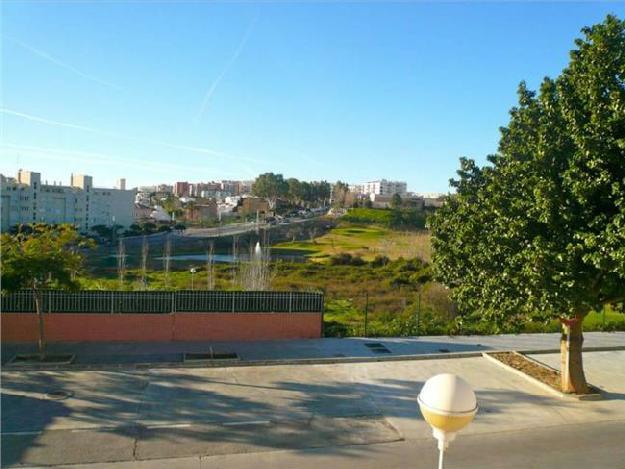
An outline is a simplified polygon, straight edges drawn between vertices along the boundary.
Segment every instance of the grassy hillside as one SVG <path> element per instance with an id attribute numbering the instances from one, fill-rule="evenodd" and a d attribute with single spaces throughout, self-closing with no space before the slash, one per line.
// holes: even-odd
<path id="1" fill-rule="evenodd" d="M 334 229 L 324 235 L 313 240 L 301 240 L 293 242 L 284 242 L 274 245 L 275 248 L 286 250 L 291 249 L 306 252 L 309 258 L 316 261 L 323 261 L 335 255 L 346 253 L 371 261 L 377 256 L 385 256 L 392 260 L 402 257 L 407 259 L 416 257 L 428 262 L 430 258 L 430 249 L 429 234 L 426 230 L 414 231 L 396 231 L 385 227 L 357 224 L 348 224 L 344 223 L 339 227 Z"/>
<path id="2" fill-rule="evenodd" d="M 498 331 L 489 323 L 459 324 L 454 320 L 455 308 L 449 297 L 449 291 L 441 285 L 431 281 L 428 263 L 430 256 L 429 234 L 425 231 L 397 231 L 378 225 L 366 225 L 341 222 L 339 226 L 314 239 L 278 243 L 273 248 L 307 253 L 312 262 L 299 262 L 277 261 L 272 263 L 272 288 L 276 290 L 311 290 L 324 291 L 326 296 L 325 322 L 327 336 L 356 336 L 365 334 L 365 321 L 369 336 L 394 336 L 428 334 L 487 334 L 501 332 L 556 332 L 561 329 L 557 320 L 547 324 L 528 322 L 515 329 Z M 113 266 L 107 270 L 102 270 L 82 279 L 83 288 L 92 289 L 119 289 L 134 290 L 143 289 L 138 270 L 127 270 L 123 285 L 119 282 Z M 168 278 L 162 271 L 150 271 L 147 275 L 147 289 L 191 289 L 191 275 L 188 269 L 179 264 L 174 264 Z M 625 330 L 625 315 L 607 309 L 605 313 L 592 313 L 585 319 L 584 330 Z M 240 277 L 238 266 L 229 264 L 216 264 L 214 268 L 215 289 L 240 289 Z M 195 289 L 206 288 L 207 274 L 200 262 L 193 278 Z M 306 235 L 306 231 L 300 229 L 299 236 Z"/>

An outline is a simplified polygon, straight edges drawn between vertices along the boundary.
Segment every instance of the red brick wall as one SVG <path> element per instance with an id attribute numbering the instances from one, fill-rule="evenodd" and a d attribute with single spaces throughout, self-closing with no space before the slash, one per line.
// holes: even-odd
<path id="1" fill-rule="evenodd" d="M 321 313 L 184 313 L 162 314 L 95 314 L 73 313 L 47 313 L 45 317 L 46 340 L 50 342 L 107 341 L 142 342 L 161 341 L 240 340 L 255 340 L 317 338 L 321 337 Z M 2 341 L 7 343 L 24 342 L 36 342 L 38 335 L 38 326 L 36 314 L 30 313 L 2 313 L 0 316 Z"/>

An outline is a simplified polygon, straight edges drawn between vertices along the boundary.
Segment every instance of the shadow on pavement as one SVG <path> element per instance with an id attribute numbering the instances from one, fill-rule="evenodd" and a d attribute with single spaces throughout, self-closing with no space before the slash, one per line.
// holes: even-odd
<path id="1" fill-rule="evenodd" d="M 46 428 L 56 417 L 69 416 L 71 412 L 62 402 L 57 402 L 21 395 L 12 394 L 3 392 L 0 396 L 2 420 L 1 457 L 0 465 L 4 467 L 19 463 L 27 450 L 37 447 L 38 432 Z M 20 426 L 5 425 L 5 422 L 18 421 Z M 13 434 L 18 432 L 21 434 Z"/>
<path id="2" fill-rule="evenodd" d="M 374 448 L 366 445 L 399 440 L 402 436 L 386 421 L 387 416 L 422 420 L 416 399 L 423 381 L 403 379 L 380 379 L 374 383 L 325 379 L 321 382 L 304 382 L 296 379 L 262 380 L 241 383 L 225 369 L 215 371 L 209 376 L 187 370 L 164 370 L 152 372 L 6 372 L 3 377 L 2 432 L 43 432 L 39 434 L 14 435 L 3 438 L 2 465 L 24 464 L 33 465 L 71 464 L 125 460 L 241 453 L 282 449 L 326 448 L 325 453 L 364 459 Z M 530 403 L 561 408 L 573 405 L 551 397 L 502 389 L 486 389 L 477 393 L 481 409 L 477 418 L 488 422 L 495 413 L 510 412 L 510 406 Z M 73 392 L 73 396 L 64 401 L 53 401 L 32 396 L 59 389 Z"/>

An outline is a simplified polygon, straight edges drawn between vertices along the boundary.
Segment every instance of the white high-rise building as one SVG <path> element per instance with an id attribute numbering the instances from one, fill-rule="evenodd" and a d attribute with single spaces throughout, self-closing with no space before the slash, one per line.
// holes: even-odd
<path id="1" fill-rule="evenodd" d="M 407 194 L 407 183 L 400 181 L 389 181 L 385 179 L 373 181 L 360 184 L 355 184 L 350 187 L 350 191 L 358 194 L 367 195 L 381 195 L 392 196 L 398 193 L 403 199 Z"/>
<path id="2" fill-rule="evenodd" d="M 0 207 L 1 211 L 0 228 L 3 232 L 17 224 L 38 222 L 54 224 L 68 223 L 76 225 L 80 231 L 85 232 L 95 225 L 107 225 L 118 224 L 126 227 L 133 223 L 133 212 L 135 196 L 135 190 L 110 189 L 93 187 L 93 177 L 85 175 L 72 174 L 69 186 L 41 183 L 41 173 L 19 170 L 16 179 L 0 175 Z"/>

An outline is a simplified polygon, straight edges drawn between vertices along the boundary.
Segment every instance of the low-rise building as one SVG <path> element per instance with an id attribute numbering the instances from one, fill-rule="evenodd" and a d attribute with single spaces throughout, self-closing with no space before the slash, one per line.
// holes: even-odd
<path id="1" fill-rule="evenodd" d="M 386 195 L 370 194 L 369 199 L 371 200 L 371 204 L 372 208 L 392 208 L 394 195 Z M 401 206 L 403 207 L 416 208 L 422 210 L 424 207 L 424 200 L 422 197 L 414 196 L 410 196 L 406 195 L 408 196 L 401 197 Z"/>
<path id="2" fill-rule="evenodd" d="M 216 201 L 211 199 L 203 202 L 203 203 L 194 204 L 188 208 L 187 208 L 185 216 L 187 220 L 195 222 L 201 222 L 218 219 L 218 207 Z"/>
<path id="3" fill-rule="evenodd" d="M 257 197 L 245 197 L 240 200 L 240 205 L 237 212 L 244 216 L 259 213 L 264 214 L 270 212 L 270 207 L 269 202 L 265 199 Z"/>
<path id="4" fill-rule="evenodd" d="M 142 223 L 147 221 L 151 221 L 151 214 L 153 210 L 151 207 L 147 206 L 137 203 L 135 203 L 133 211 L 134 221 L 137 223 Z"/>
<path id="5" fill-rule="evenodd" d="M 445 197 L 444 196 L 441 196 L 437 197 L 425 197 L 424 199 L 424 203 L 425 207 L 430 208 L 439 208 L 443 205 Z"/>
<path id="6" fill-rule="evenodd" d="M 150 218 L 154 221 L 160 223 L 168 223 L 172 221 L 172 217 L 167 213 L 163 207 L 156 205 L 150 215 Z"/>

